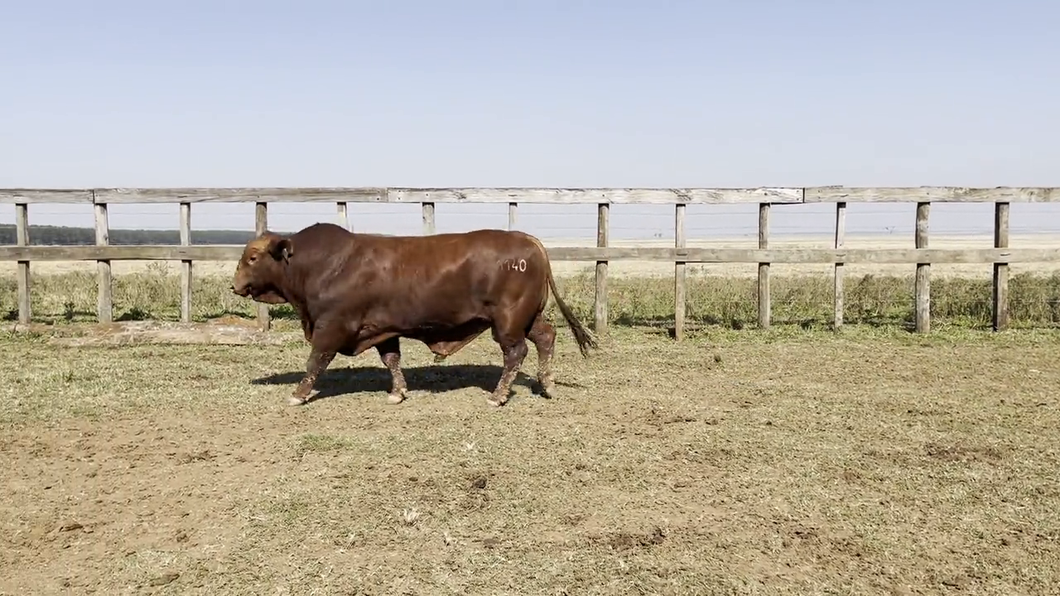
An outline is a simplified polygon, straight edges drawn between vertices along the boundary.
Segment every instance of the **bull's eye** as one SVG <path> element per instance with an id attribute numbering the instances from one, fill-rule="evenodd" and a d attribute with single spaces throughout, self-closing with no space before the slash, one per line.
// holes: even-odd
<path id="1" fill-rule="evenodd" d="M 257 255 L 253 255 L 248 258 L 248 264 L 253 264 L 257 259 Z"/>

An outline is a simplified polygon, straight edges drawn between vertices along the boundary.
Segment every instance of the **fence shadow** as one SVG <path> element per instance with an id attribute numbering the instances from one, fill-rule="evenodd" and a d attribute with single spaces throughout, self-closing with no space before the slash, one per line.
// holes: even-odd
<path id="1" fill-rule="evenodd" d="M 424 391 L 437 394 L 461 389 L 474 388 L 487 392 L 495 390 L 503 368 L 497 365 L 428 365 L 417 367 L 402 367 L 409 391 Z M 328 369 L 318 379 L 313 388 L 319 391 L 313 401 L 336 396 L 389 391 L 392 385 L 391 373 L 383 367 L 364 366 L 344 368 Z M 254 379 L 250 384 L 259 385 L 289 385 L 293 388 L 304 376 L 304 371 L 291 371 Z M 513 384 L 529 388 L 536 394 L 540 395 L 540 386 L 534 378 L 520 370 Z M 572 384 L 556 381 L 556 385 L 567 386 Z"/>

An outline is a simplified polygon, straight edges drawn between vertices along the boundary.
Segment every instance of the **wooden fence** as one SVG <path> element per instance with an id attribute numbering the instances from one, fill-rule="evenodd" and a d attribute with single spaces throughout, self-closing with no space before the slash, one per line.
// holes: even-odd
<path id="1" fill-rule="evenodd" d="M 198 260 L 238 260 L 243 246 L 219 245 L 190 245 L 192 203 L 255 202 L 257 233 L 266 230 L 269 202 L 336 202 L 339 222 L 350 229 L 347 206 L 350 202 L 421 204 L 424 234 L 435 233 L 435 203 L 508 203 L 510 227 L 514 226 L 519 203 L 572 204 L 598 204 L 597 247 L 550 247 L 549 257 L 558 261 L 596 261 L 595 329 L 602 334 L 607 328 L 607 267 L 612 260 L 649 260 L 675 263 L 675 335 L 680 340 L 685 328 L 685 264 L 690 263 L 758 263 L 758 320 L 761 328 L 770 327 L 770 263 L 834 264 L 834 328 L 843 325 L 843 265 L 849 263 L 883 263 L 915 265 L 915 327 L 918 332 L 930 331 L 930 268 L 932 263 L 993 263 L 993 326 L 1000 331 L 1008 322 L 1008 264 L 1013 263 L 1060 261 L 1060 252 L 1052 249 L 1008 248 L 1009 207 L 1012 202 L 1060 202 L 1060 188 L 984 188 L 936 187 L 876 188 L 831 186 L 801 188 L 691 189 L 427 188 L 284 188 L 0 189 L 0 203 L 16 204 L 16 246 L 0 246 L 0 260 L 17 261 L 19 322 L 30 322 L 30 262 L 50 260 L 95 260 L 98 264 L 98 317 L 100 322 L 112 322 L 111 260 L 181 260 L 182 321 L 191 321 L 192 263 Z M 846 206 L 853 202 L 916 202 L 915 249 L 845 249 L 844 242 Z M 758 249 L 686 248 L 685 209 L 687 204 L 727 204 L 758 203 Z M 995 204 L 994 248 L 968 249 L 929 249 L 928 232 L 930 205 L 935 202 L 990 202 Z M 108 204 L 180 203 L 180 245 L 109 246 Z M 769 221 L 771 204 L 835 203 L 835 241 L 833 249 L 769 249 Z M 674 248 L 609 247 L 609 209 L 611 204 L 671 204 L 675 206 L 675 244 Z M 96 246 L 29 246 L 29 204 L 93 204 L 95 212 Z M 268 307 L 259 304 L 258 318 L 263 329 L 270 328 Z"/>

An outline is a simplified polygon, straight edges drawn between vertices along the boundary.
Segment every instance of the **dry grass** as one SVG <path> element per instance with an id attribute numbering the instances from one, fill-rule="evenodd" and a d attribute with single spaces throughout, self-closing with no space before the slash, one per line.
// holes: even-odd
<path id="1" fill-rule="evenodd" d="M 561 396 L 551 401 L 533 397 L 524 381 L 507 407 L 493 410 L 484 403 L 498 376 L 499 353 L 487 337 L 438 366 L 421 344 L 406 343 L 404 362 L 412 396 L 399 407 L 384 403 L 390 378 L 373 353 L 338 361 L 318 386 L 325 399 L 291 410 L 283 402 L 302 372 L 308 348 L 300 340 L 284 345 L 73 347 L 32 335 L 0 336 L 6 409 L 0 415 L 0 594 L 98 593 L 285 594 L 629 594 L 776 594 L 1049 593 L 1060 580 L 1060 413 L 1057 409 L 1060 273 L 1018 272 L 1011 281 L 1013 324 L 1035 330 L 990 334 L 990 279 L 940 275 L 932 280 L 934 335 L 907 334 L 913 303 L 911 275 L 847 274 L 845 333 L 823 332 L 831 321 L 832 281 L 827 275 L 786 275 L 776 266 L 773 287 L 774 330 L 756 331 L 756 284 L 752 278 L 691 274 L 688 311 L 693 330 L 681 345 L 664 338 L 673 316 L 673 279 L 617 276 L 608 282 L 613 331 L 598 355 L 583 361 L 563 328 L 555 368 Z M 173 269 L 152 265 L 115 276 L 115 315 L 120 319 L 177 319 L 180 295 Z M 97 281 L 92 270 L 33 276 L 34 319 L 59 324 L 94 320 Z M 194 315 L 198 321 L 253 314 L 254 305 L 229 293 L 227 271 L 196 276 Z M 592 275 L 566 271 L 560 289 L 584 321 L 592 319 Z M 14 279 L 0 277 L 0 309 L 15 319 Z M 277 308 L 277 330 L 299 328 L 289 308 Z M 523 371 L 533 375 L 536 358 L 532 348 Z"/>
<path id="2" fill-rule="evenodd" d="M 908 326 L 914 319 L 914 282 L 911 268 L 903 275 L 884 275 L 851 267 L 845 278 L 845 323 L 878 326 Z M 721 276 L 695 271 L 688 276 L 687 318 L 691 326 L 711 325 L 735 329 L 757 325 L 757 281 L 752 276 Z M 117 320 L 179 320 L 180 295 L 176 270 L 157 263 L 114 275 L 115 316 Z M 784 267 L 775 265 L 771 283 L 774 324 L 819 328 L 829 327 L 833 319 L 833 282 L 830 274 L 789 274 Z M 618 276 L 609 279 L 609 316 L 615 325 L 658 326 L 673 325 L 674 289 L 671 264 L 670 277 Z M 97 280 L 94 270 L 33 275 L 32 295 L 34 320 L 45 322 L 80 322 L 96 320 Z M 991 278 L 949 275 L 942 271 L 931 280 L 933 325 L 988 328 L 992 321 Z M 1027 271 L 1013 274 L 1010 280 L 1011 324 L 1015 327 L 1054 327 L 1060 324 L 1060 272 L 1044 273 Z M 193 319 L 203 321 L 230 315 L 252 317 L 256 306 L 229 292 L 230 271 L 215 268 L 212 272 L 194 276 Z M 563 295 L 581 317 L 591 319 L 595 289 L 592 272 L 572 270 L 558 279 Z M 8 320 L 17 320 L 16 284 L 13 276 L 0 278 L 0 310 Z M 286 306 L 272 309 L 273 316 L 296 327 L 294 311 Z M 753 265 L 746 270 L 754 275 Z"/>
<path id="3" fill-rule="evenodd" d="M 505 409 L 487 407 L 485 389 L 497 382 L 499 357 L 493 343 L 481 339 L 439 367 L 421 345 L 408 343 L 405 360 L 412 395 L 404 405 L 386 405 L 387 376 L 373 354 L 339 360 L 321 382 L 327 398 L 295 410 L 282 405 L 305 362 L 306 346 L 141 346 L 122 348 L 68 348 L 27 336 L 2 338 L 4 409 L 0 415 L 0 592 L 7 594 L 95 593 L 280 594 L 886 594 L 921 593 L 1046 594 L 1060 582 L 1060 450 L 1056 330 L 1003 333 L 952 330 L 925 338 L 893 329 L 852 328 L 840 335 L 787 327 L 765 332 L 716 329 L 677 344 L 650 330 L 615 329 L 599 354 L 582 361 L 564 329 L 555 368 L 561 394 L 552 401 L 534 397 L 524 385 Z M 533 351 L 523 372 L 533 373 Z"/>

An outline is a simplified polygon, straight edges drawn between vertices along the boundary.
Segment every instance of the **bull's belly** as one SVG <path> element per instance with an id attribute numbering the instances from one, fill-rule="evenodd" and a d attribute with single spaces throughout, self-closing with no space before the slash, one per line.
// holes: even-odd
<path id="1" fill-rule="evenodd" d="M 348 338 L 337 353 L 347 356 L 355 356 L 392 337 L 406 338 L 419 341 L 427 345 L 432 352 L 439 355 L 451 355 L 492 326 L 492 320 L 485 316 L 463 317 L 454 322 L 440 322 L 436 320 L 395 322 L 391 320 L 383 323 L 371 317 L 360 323 L 349 321 Z"/>
<path id="2" fill-rule="evenodd" d="M 425 325 L 407 329 L 401 332 L 401 336 L 420 341 L 428 345 L 439 343 L 456 342 L 465 341 L 468 337 L 477 335 L 490 328 L 491 322 L 484 318 L 475 318 L 456 324 L 445 324 L 441 325 L 435 324 Z"/>

